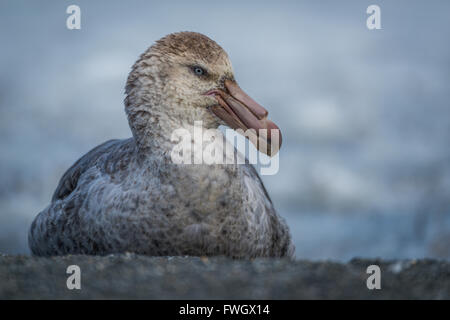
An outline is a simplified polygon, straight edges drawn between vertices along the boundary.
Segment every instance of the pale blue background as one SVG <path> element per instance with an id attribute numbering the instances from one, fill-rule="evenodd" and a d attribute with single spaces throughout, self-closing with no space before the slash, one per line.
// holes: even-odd
<path id="1" fill-rule="evenodd" d="M 130 133 L 123 109 L 123 89 L 130 67 L 141 53 L 156 40 L 171 32 L 187 30 L 202 32 L 215 40 L 227 50 L 232 60 L 239 83 L 248 93 L 269 109 L 272 119 L 282 128 L 284 141 L 280 157 L 280 173 L 263 178 L 277 208 L 290 224 L 299 258 L 347 260 L 355 256 L 393 258 L 450 257 L 450 44 L 450 1 L 301 1 L 284 2 L 266 1 L 22 1 L 2 0 L 0 8 L 0 253 L 28 253 L 26 234 L 33 217 L 48 204 L 60 176 L 75 160 L 91 148 L 108 139 L 129 137 Z M 69 4 L 80 5 L 82 12 L 82 29 L 77 31 L 66 30 L 66 10 Z M 366 7 L 375 3 L 381 6 L 382 30 L 369 31 L 366 27 Z"/>

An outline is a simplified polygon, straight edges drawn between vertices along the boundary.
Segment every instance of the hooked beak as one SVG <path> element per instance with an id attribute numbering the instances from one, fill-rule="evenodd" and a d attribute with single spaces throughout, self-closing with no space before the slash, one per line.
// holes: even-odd
<path id="1" fill-rule="evenodd" d="M 268 111 L 250 97 L 234 82 L 229 80 L 225 80 L 225 87 L 228 92 L 218 89 L 207 92 L 206 95 L 214 95 L 219 104 L 214 106 L 210 109 L 214 114 L 225 122 L 230 127 L 242 134 L 252 142 L 259 151 L 271 156 L 275 155 L 279 151 L 282 142 L 281 131 L 273 122 L 267 119 Z"/>

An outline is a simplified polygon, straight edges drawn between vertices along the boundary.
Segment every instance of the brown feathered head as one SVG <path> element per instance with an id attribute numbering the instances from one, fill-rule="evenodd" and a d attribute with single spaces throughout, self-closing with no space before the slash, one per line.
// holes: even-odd
<path id="1" fill-rule="evenodd" d="M 204 35 L 192 32 L 181 32 L 171 34 L 159 40 L 144 53 L 134 65 L 127 81 L 125 104 L 133 134 L 137 130 L 143 130 L 148 123 L 138 118 L 144 113 L 150 114 L 153 119 L 164 118 L 165 123 L 174 127 L 197 120 L 201 120 L 209 127 L 216 127 L 221 124 L 226 125 L 245 135 L 261 152 L 270 155 L 275 155 L 281 145 L 281 134 L 277 126 L 267 118 L 268 112 L 244 92 L 235 82 L 232 66 L 227 54 L 217 43 Z M 162 125 L 161 120 L 157 124 Z"/>

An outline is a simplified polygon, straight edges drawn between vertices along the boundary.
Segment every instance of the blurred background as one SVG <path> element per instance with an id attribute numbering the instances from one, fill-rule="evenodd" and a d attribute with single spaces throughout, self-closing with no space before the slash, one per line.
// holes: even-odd
<path id="1" fill-rule="evenodd" d="M 284 132 L 279 174 L 262 177 L 279 213 L 287 219 L 295 242 L 297 258 L 347 260 L 353 257 L 410 258 L 433 257 L 450 259 L 450 23 L 450 1 L 294 1 L 290 2 L 254 1 L 32 1 L 2 0 L 0 7 L 0 253 L 28 254 L 27 231 L 35 215 L 48 205 L 60 177 L 79 157 L 95 146 L 111 138 L 126 138 L 131 135 L 123 108 L 124 86 L 130 68 L 140 54 L 156 40 L 168 33 L 187 30 L 204 33 L 216 41 L 229 53 L 240 85 L 254 98 L 269 109 L 272 118 Z M 81 30 L 68 30 L 66 9 L 71 3 L 81 7 Z M 372 3 L 381 7 L 381 30 L 368 30 L 366 9 Z"/>

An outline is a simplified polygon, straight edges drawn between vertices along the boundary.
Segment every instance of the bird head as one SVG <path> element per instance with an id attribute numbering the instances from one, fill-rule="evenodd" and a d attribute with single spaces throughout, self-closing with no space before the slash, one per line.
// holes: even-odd
<path id="1" fill-rule="evenodd" d="M 131 126 L 138 122 L 135 116 L 142 112 L 149 112 L 156 117 L 165 117 L 168 121 L 181 122 L 201 120 L 209 126 L 225 125 L 245 135 L 256 147 L 260 151 L 270 156 L 277 153 L 281 145 L 281 133 L 279 129 L 272 121 L 268 120 L 268 112 L 241 89 L 235 80 L 231 62 L 226 52 L 214 41 L 202 34 L 191 32 L 181 32 L 171 34 L 159 40 L 144 53 L 134 65 L 127 82 L 126 91 L 126 104 Z"/>

